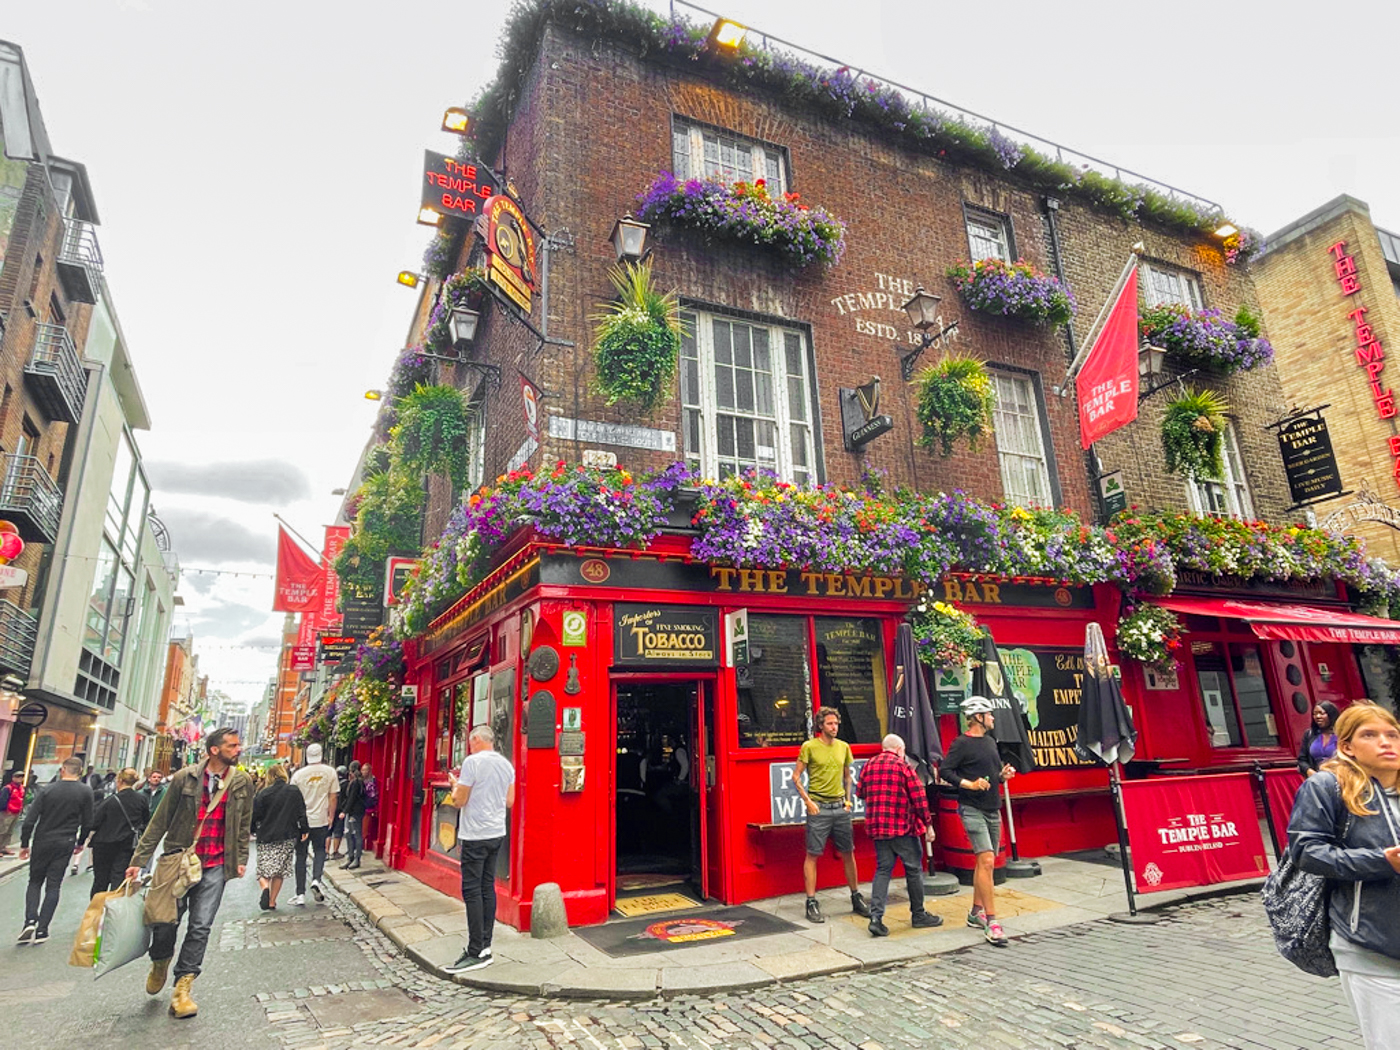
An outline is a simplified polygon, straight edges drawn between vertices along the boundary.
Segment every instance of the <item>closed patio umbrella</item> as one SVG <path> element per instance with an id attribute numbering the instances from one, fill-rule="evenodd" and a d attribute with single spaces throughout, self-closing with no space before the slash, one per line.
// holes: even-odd
<path id="1" fill-rule="evenodd" d="M 1118 679 L 1109 662 L 1105 641 L 1099 624 L 1091 623 L 1087 625 L 1084 661 L 1086 676 L 1078 722 L 1076 750 L 1085 757 L 1091 755 L 1109 766 L 1130 761 L 1134 755 L 1137 733 L 1122 694 Z"/>
<path id="2" fill-rule="evenodd" d="M 944 757 L 922 665 L 918 662 L 916 644 L 909 623 L 901 623 L 897 632 L 895 650 L 895 681 L 891 703 L 889 731 L 902 737 L 906 746 L 906 755 L 925 786 L 934 779 L 934 768 Z"/>

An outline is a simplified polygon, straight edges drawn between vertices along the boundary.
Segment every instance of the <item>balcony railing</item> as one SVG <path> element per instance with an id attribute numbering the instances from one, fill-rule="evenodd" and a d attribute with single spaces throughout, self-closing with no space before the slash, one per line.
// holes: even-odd
<path id="1" fill-rule="evenodd" d="M 70 218 L 65 220 L 64 236 L 57 261 L 60 278 L 70 299 L 94 305 L 100 295 L 103 260 L 93 224 Z"/>
<path id="2" fill-rule="evenodd" d="M 36 400 L 49 419 L 69 423 L 76 423 L 81 416 L 86 388 L 87 377 L 69 333 L 60 325 L 38 323 L 33 354 L 25 370 L 26 379 Z"/>
<path id="3" fill-rule="evenodd" d="M 63 493 L 36 457 L 0 452 L 0 519 L 8 519 L 15 524 L 24 542 L 52 544 L 57 536 L 63 504 Z"/>
<path id="4" fill-rule="evenodd" d="M 27 679 L 30 673 L 32 657 L 37 640 L 38 629 L 37 618 L 8 600 L 0 599 L 0 673 L 11 674 Z"/>

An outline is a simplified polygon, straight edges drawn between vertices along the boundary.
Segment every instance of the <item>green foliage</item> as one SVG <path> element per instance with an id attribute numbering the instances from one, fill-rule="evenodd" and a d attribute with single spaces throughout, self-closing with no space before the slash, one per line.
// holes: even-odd
<path id="1" fill-rule="evenodd" d="M 1247 305 L 1241 304 L 1234 318 L 1234 322 L 1239 329 L 1250 338 L 1259 339 L 1261 332 L 1260 318 L 1250 310 Z"/>
<path id="2" fill-rule="evenodd" d="M 682 329 L 676 292 L 655 289 L 650 261 L 639 264 L 613 266 L 608 276 L 619 297 L 605 304 L 590 319 L 595 325 L 594 360 L 598 386 L 609 405 L 625 400 L 648 412 L 669 397 L 681 345 Z"/>
<path id="3" fill-rule="evenodd" d="M 1198 391 L 1188 388 L 1184 394 L 1167 406 L 1162 427 L 1162 440 L 1167 472 L 1191 479 L 1223 477 L 1224 472 L 1222 454 L 1228 404 L 1217 394 L 1209 390 Z"/>
<path id="4" fill-rule="evenodd" d="M 351 502 L 357 506 L 353 531 L 333 566 L 345 592 L 360 597 L 374 597 L 382 593 L 385 560 L 392 554 L 415 554 L 421 545 L 421 515 L 425 494 L 417 480 L 399 471 L 388 469 L 368 474 Z"/>
<path id="5" fill-rule="evenodd" d="M 984 363 L 972 357 L 949 354 L 936 364 L 925 370 L 919 379 L 917 414 L 923 429 L 918 443 L 932 451 L 937 450 L 944 458 L 951 455 L 958 439 L 966 439 L 970 448 L 976 451 L 982 438 L 993 432 L 994 385 Z"/>
<path id="6" fill-rule="evenodd" d="M 466 483 L 469 467 L 468 439 L 470 422 L 466 403 L 460 391 L 449 385 L 420 386 L 398 403 L 398 421 L 392 431 L 392 454 L 402 469 L 413 475 L 436 474 L 449 478 L 455 488 Z"/>

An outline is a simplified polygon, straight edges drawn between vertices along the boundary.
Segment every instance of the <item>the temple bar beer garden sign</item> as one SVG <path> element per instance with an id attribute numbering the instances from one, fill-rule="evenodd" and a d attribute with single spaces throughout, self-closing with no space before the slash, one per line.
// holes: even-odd
<path id="1" fill-rule="evenodd" d="M 1280 451 L 1294 504 L 1306 504 L 1342 494 L 1342 482 L 1325 419 L 1319 415 L 1290 420 L 1279 427 L 1278 436 Z"/>
<path id="2" fill-rule="evenodd" d="M 1095 766 L 1095 761 L 1082 759 L 1075 751 L 1077 728 L 1085 675 L 1082 649 L 1040 648 L 998 648 L 1004 673 L 1013 694 L 1021 703 L 1030 732 L 1029 741 L 1038 767 L 1042 769 L 1064 769 Z"/>
<path id="3" fill-rule="evenodd" d="M 719 665 L 719 636 L 718 613 L 715 609 L 660 605 L 616 604 L 614 627 L 616 664 L 623 666 L 649 666 L 663 664 L 714 667 Z"/>
<path id="4" fill-rule="evenodd" d="M 482 213 L 484 203 L 499 192 L 490 170 L 469 160 L 464 161 L 430 151 L 425 151 L 424 170 L 421 192 L 421 206 L 446 215 L 453 215 L 474 220 Z"/>

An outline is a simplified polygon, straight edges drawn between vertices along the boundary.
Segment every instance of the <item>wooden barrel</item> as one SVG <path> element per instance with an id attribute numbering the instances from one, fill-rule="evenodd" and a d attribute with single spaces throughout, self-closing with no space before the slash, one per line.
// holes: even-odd
<path id="1" fill-rule="evenodd" d="M 940 789 L 937 808 L 937 838 L 935 844 L 935 863 L 943 870 L 952 872 L 962 885 L 971 885 L 975 863 L 975 855 L 959 814 L 956 793 Z M 994 865 L 994 885 L 1001 885 L 1006 879 L 1005 866 L 1008 855 L 1005 821 L 1003 816 L 1001 837 Z"/>

